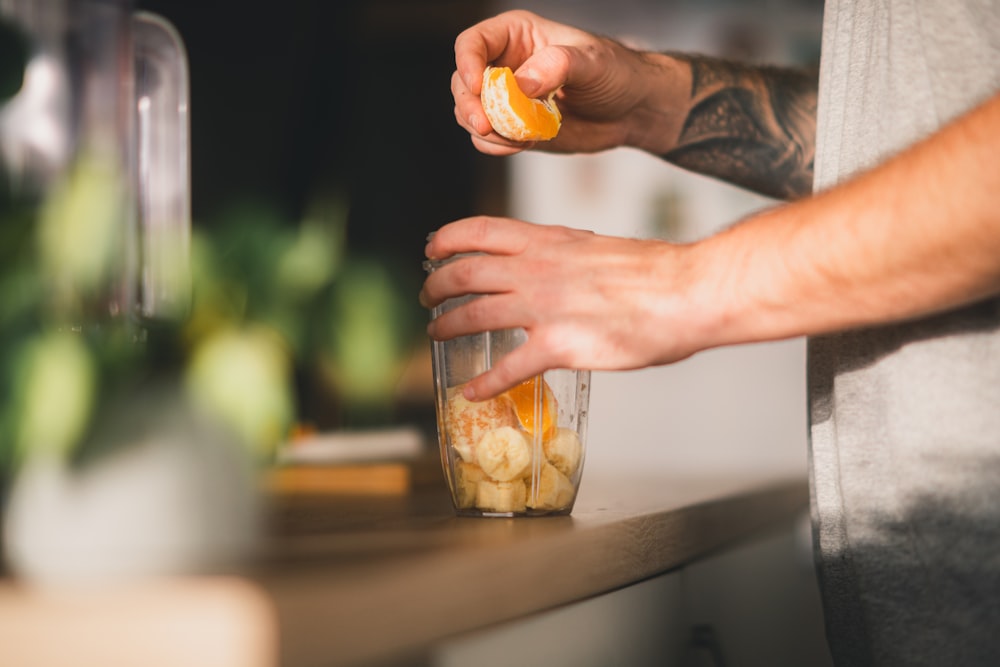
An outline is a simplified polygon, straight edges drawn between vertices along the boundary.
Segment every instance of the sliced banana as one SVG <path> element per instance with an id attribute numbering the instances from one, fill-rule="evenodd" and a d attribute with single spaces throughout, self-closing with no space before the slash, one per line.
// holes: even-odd
<path id="1" fill-rule="evenodd" d="M 476 448 L 479 442 L 486 433 L 501 426 L 516 426 L 518 422 L 508 402 L 497 398 L 479 402 L 468 401 L 462 394 L 462 386 L 448 388 L 445 425 L 449 441 L 465 462 L 476 463 Z"/>
<path id="2" fill-rule="evenodd" d="M 528 490 L 527 506 L 536 509 L 544 509 L 548 510 L 565 509 L 571 505 L 575 495 L 575 490 L 571 481 L 551 463 L 544 463 L 541 467 L 537 483 Z"/>
<path id="3" fill-rule="evenodd" d="M 503 513 L 524 511 L 526 507 L 527 490 L 525 483 L 521 480 L 507 482 L 499 481 L 492 481 L 487 479 L 479 482 L 477 488 L 476 507 L 484 511 Z"/>
<path id="4" fill-rule="evenodd" d="M 479 482 L 487 479 L 486 475 L 478 465 L 460 460 L 455 463 L 454 468 L 455 476 L 454 482 L 455 486 L 455 498 L 458 508 L 470 508 L 475 506 L 477 498 Z"/>
<path id="5" fill-rule="evenodd" d="M 543 442 L 543 449 L 546 459 L 559 471 L 567 477 L 572 477 L 579 467 L 582 455 L 582 446 L 579 436 L 575 430 L 566 428 L 559 428 L 552 438 Z"/>
<path id="6" fill-rule="evenodd" d="M 476 446 L 476 458 L 479 465 L 490 478 L 497 481 L 508 481 L 522 478 L 529 472 L 532 458 L 531 445 L 523 432 L 513 426 L 503 426 L 487 432 Z"/>

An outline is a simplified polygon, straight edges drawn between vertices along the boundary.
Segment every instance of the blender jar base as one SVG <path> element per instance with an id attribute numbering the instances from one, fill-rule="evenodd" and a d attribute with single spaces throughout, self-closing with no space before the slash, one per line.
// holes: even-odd
<path id="1" fill-rule="evenodd" d="M 513 512 L 490 512 L 473 508 L 455 509 L 456 516 L 462 517 L 485 518 L 536 518 L 566 516 L 570 515 L 572 511 L 572 507 L 555 510 L 529 510 Z"/>

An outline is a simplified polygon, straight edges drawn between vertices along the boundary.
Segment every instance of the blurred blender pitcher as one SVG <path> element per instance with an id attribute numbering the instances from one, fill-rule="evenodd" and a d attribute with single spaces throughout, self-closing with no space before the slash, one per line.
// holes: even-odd
<path id="1" fill-rule="evenodd" d="M 38 206 L 43 226 L 57 216 L 54 248 L 46 258 L 56 273 L 74 263 L 78 271 L 65 270 L 70 282 L 82 283 L 91 278 L 100 284 L 85 287 L 100 295 L 96 309 L 82 313 L 87 320 L 171 318 L 185 314 L 189 299 L 190 195 L 188 73 L 185 49 L 177 32 L 163 17 L 136 11 L 128 0 L 0 0 L 0 17 L 7 35 L 15 35 L 24 45 L 25 65 L 20 89 L 10 98 L 0 101 L 0 175 L 9 182 L 2 185 L 18 202 Z M 105 268 L 86 271 L 87 259 L 79 259 L 89 247 L 100 254 Z M 68 294 L 79 288 L 80 284 L 67 286 Z"/>

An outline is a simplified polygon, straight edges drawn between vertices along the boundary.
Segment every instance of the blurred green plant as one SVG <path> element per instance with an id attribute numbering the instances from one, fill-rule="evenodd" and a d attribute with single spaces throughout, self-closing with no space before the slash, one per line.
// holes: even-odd
<path id="1" fill-rule="evenodd" d="M 136 279 L 127 274 L 124 180 L 115 166 L 86 153 L 42 201 L 21 201 L 7 192 L 0 193 L 0 469 L 10 472 L 28 456 L 43 452 L 78 462 L 91 459 L 103 446 L 92 437 L 94 424 L 140 395 L 161 394 L 164 386 L 183 393 L 237 434 L 259 461 L 268 461 L 298 417 L 295 372 L 313 373 L 332 388 L 344 410 L 384 415 L 408 355 L 413 330 L 403 286 L 386 260 L 348 255 L 346 247 L 347 198 L 337 195 L 316 201 L 298 225 L 289 224 L 266 205 L 247 201 L 235 206 L 210 227 L 193 229 L 191 248 L 191 293 L 189 313 L 173 319 L 142 319 L 136 306 L 120 311 L 121 282 Z"/>
<path id="2" fill-rule="evenodd" d="M 340 427 L 357 428 L 383 424 L 391 418 L 395 386 L 403 373 L 421 317 L 400 270 L 386 257 L 347 251 L 347 200 L 342 194 L 315 201 L 298 225 L 289 225 L 265 203 L 245 201 L 234 206 L 217 220 L 210 233 L 196 233 L 192 250 L 195 291 L 193 311 L 187 330 L 192 337 L 203 337 L 208 330 L 223 329 L 235 322 L 261 325 L 276 333 L 287 349 L 298 375 L 311 377 L 336 404 L 326 406 L 337 414 L 336 422 Z"/>
<path id="3" fill-rule="evenodd" d="M 345 262 L 338 279 L 333 286 L 325 311 L 330 318 L 316 347 L 322 375 L 339 392 L 342 414 L 349 425 L 360 426 L 375 424 L 388 419 L 396 382 L 402 373 L 412 336 L 407 320 L 408 309 L 395 278 L 387 265 L 372 256 L 352 258 Z"/>

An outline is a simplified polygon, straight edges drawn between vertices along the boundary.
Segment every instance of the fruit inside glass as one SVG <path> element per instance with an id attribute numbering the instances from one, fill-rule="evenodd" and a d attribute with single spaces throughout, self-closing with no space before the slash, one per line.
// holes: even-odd
<path id="1" fill-rule="evenodd" d="M 579 488 L 584 459 L 590 371 L 552 370 L 528 380 L 492 399 L 472 402 L 461 393 L 465 384 L 525 341 L 525 331 L 516 329 L 485 332 L 444 341 L 431 341 L 438 431 L 442 465 L 458 516 L 503 517 L 562 515 L 571 513 Z M 476 297 L 472 295 L 449 300 L 432 310 L 433 318 Z M 428 261 L 424 266 L 431 272 L 442 264 Z"/>

